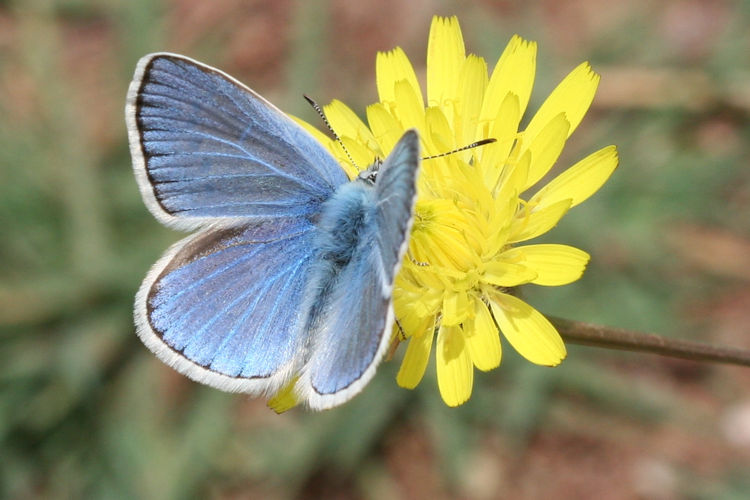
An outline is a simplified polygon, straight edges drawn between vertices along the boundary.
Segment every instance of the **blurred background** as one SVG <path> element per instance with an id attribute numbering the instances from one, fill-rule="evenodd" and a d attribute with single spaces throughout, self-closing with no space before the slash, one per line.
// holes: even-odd
<path id="1" fill-rule="evenodd" d="M 305 92 L 323 103 L 339 97 L 359 113 L 376 98 L 374 70 L 375 51 L 403 46 L 422 79 L 431 16 L 458 14 L 468 50 L 486 58 L 491 68 L 514 32 L 540 43 L 532 111 L 576 64 L 588 59 L 603 78 L 591 111 L 569 142 L 559 165 L 565 166 L 610 143 L 620 147 L 621 166 L 595 197 L 566 216 L 547 239 L 588 250 L 593 259 L 584 279 L 563 288 L 526 290 L 526 300 L 551 315 L 750 349 L 750 1 L 694 0 L 607 2 L 596 0 L 497 1 L 381 0 L 377 2 L 194 0 L 0 0 L 0 494 L 4 498 L 339 498 L 343 499 L 464 498 L 742 499 L 750 497 L 750 369 L 709 365 L 569 345 L 569 358 L 555 370 L 524 363 L 506 343 L 503 365 L 492 373 L 476 373 L 473 399 L 455 410 L 441 403 L 432 365 L 417 391 L 401 390 L 395 383 L 396 362 L 386 363 L 364 393 L 339 409 L 316 414 L 297 409 L 278 416 L 261 401 L 198 386 L 164 366 L 136 338 L 131 317 L 132 298 L 148 268 L 169 244 L 184 236 L 161 227 L 144 208 L 131 172 L 123 112 L 125 93 L 138 57 L 157 49 L 183 53 L 229 72 L 287 111 L 319 124 L 300 94 Z"/>

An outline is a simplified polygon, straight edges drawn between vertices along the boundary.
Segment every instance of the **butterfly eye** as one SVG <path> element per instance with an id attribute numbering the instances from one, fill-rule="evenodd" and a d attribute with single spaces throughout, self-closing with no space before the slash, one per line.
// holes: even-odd
<path id="1" fill-rule="evenodd" d="M 378 172 L 382 164 L 382 160 L 376 158 L 375 162 L 371 165 L 365 170 L 359 173 L 357 179 L 372 185 L 374 185 L 376 181 Z"/>
<path id="2" fill-rule="evenodd" d="M 364 181 L 365 182 L 369 184 L 374 184 L 376 181 L 377 176 L 377 172 L 369 169 L 362 172 L 358 175 L 358 180 Z"/>

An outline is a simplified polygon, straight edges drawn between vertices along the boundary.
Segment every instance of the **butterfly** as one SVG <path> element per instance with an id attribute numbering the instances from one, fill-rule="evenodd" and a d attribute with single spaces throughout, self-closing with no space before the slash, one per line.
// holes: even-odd
<path id="1" fill-rule="evenodd" d="M 293 382 L 297 400 L 318 411 L 340 405 L 359 393 L 373 376 L 390 343 L 394 319 L 392 300 L 394 280 L 407 246 L 413 215 L 420 158 L 420 143 L 417 131 L 407 130 L 386 159 L 371 166 L 351 182 L 333 156 L 303 128 L 255 92 L 222 71 L 178 54 L 157 53 L 144 56 L 138 63 L 127 94 L 126 121 L 135 178 L 146 206 L 163 225 L 182 230 L 198 230 L 170 247 L 148 272 L 135 298 L 134 317 L 139 338 L 162 361 L 193 380 L 226 391 L 269 396 Z"/>

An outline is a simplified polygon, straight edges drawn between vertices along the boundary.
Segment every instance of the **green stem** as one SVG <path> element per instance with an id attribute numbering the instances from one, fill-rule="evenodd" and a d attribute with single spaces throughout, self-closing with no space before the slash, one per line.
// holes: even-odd
<path id="1" fill-rule="evenodd" d="M 550 321 L 554 324 L 565 341 L 574 344 L 657 354 L 664 356 L 707 362 L 714 362 L 746 366 L 750 366 L 750 351 L 737 348 L 714 346 L 698 342 L 676 339 L 665 338 L 658 335 L 616 328 L 607 327 L 554 317 L 549 317 Z"/>

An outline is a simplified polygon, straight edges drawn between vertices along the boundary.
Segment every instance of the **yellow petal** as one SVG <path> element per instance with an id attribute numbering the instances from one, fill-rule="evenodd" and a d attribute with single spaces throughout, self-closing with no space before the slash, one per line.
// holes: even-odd
<path id="1" fill-rule="evenodd" d="M 399 297 L 394 298 L 394 306 L 396 315 L 398 319 L 395 324 L 403 333 L 406 338 L 417 335 L 422 335 L 428 326 L 430 318 L 417 315 L 410 309 L 407 303 L 401 304 L 399 300 L 395 300 L 401 298 Z"/>
<path id="2" fill-rule="evenodd" d="M 499 203 L 503 203 L 506 200 L 515 200 L 524 187 L 527 183 L 529 167 L 531 160 L 531 154 L 527 150 L 516 162 L 505 166 L 494 190 L 494 196 Z M 505 219 L 508 216 L 502 212 L 501 216 Z"/>
<path id="3" fill-rule="evenodd" d="M 379 145 L 384 156 L 390 152 L 403 134 L 405 130 L 394 116 L 388 110 L 382 103 L 375 103 L 366 108 L 367 119 L 374 136 Z"/>
<path id="4" fill-rule="evenodd" d="M 470 303 L 467 294 L 462 291 L 447 291 L 443 301 L 442 318 L 441 323 L 448 326 L 458 325 L 471 315 Z"/>
<path id="5" fill-rule="evenodd" d="M 517 199 L 512 199 L 505 202 L 506 207 L 502 207 L 500 199 L 496 203 L 496 208 L 495 212 L 499 214 L 502 213 L 506 214 L 505 218 L 498 216 L 491 227 L 495 227 L 495 230 L 489 232 L 483 243 L 483 248 L 481 254 L 481 260 L 484 262 L 494 259 L 497 255 L 508 243 L 508 235 L 510 234 L 512 227 L 511 215 L 517 207 Z"/>
<path id="6" fill-rule="evenodd" d="M 571 246 L 556 244 L 537 244 L 511 248 L 502 254 L 501 258 L 520 262 L 537 273 L 537 277 L 530 282 L 538 285 L 549 286 L 558 286 L 567 284 L 577 280 L 581 277 L 590 258 L 586 252 Z"/>
<path id="7" fill-rule="evenodd" d="M 328 104 L 323 107 L 324 113 L 334 131 L 340 136 L 359 137 L 361 134 L 365 136 L 371 136 L 367 127 L 351 109 L 345 104 L 339 100 L 334 99 Z"/>
<path id="8" fill-rule="evenodd" d="M 520 355 L 536 364 L 548 366 L 558 365 L 566 356 L 566 348 L 560 336 L 552 324 L 539 312 L 521 300 L 511 295 L 495 292 L 492 297 L 490 304 L 494 317 L 503 335 Z"/>
<path id="9" fill-rule="evenodd" d="M 487 66 L 483 59 L 474 55 L 469 55 L 465 60 L 460 72 L 457 87 L 458 106 L 454 118 L 454 130 L 456 134 L 456 143 L 460 147 L 485 138 L 484 136 L 477 136 L 477 126 L 485 89 L 487 85 Z M 476 151 L 472 150 L 467 150 L 457 154 L 468 163 Z"/>
<path id="10" fill-rule="evenodd" d="M 279 414 L 285 412 L 298 404 L 299 402 L 294 390 L 298 377 L 294 377 L 288 384 L 283 387 L 271 398 L 267 402 L 267 406 Z"/>
<path id="11" fill-rule="evenodd" d="M 565 199 L 571 199 L 571 207 L 575 206 L 586 200 L 602 186 L 618 165 L 618 158 L 616 146 L 608 146 L 588 156 L 571 167 L 544 186 L 530 199 L 530 203 L 535 205 L 540 209 Z"/>
<path id="12" fill-rule="evenodd" d="M 455 97 L 459 73 L 457 69 L 462 67 L 465 56 L 465 49 L 462 35 L 457 17 L 444 18 L 436 16 L 432 22 L 429 36 L 427 56 L 427 86 L 428 106 L 444 106 L 444 100 L 453 101 Z M 448 105 L 445 110 L 449 120 L 452 120 L 452 110 Z"/>
<path id="13" fill-rule="evenodd" d="M 562 200 L 556 203 L 539 210 L 532 211 L 531 213 L 524 212 L 514 221 L 512 231 L 508 239 L 509 244 L 528 240 L 545 233 L 554 227 L 570 208 L 571 200 Z"/>
<path id="14" fill-rule="evenodd" d="M 540 132 L 536 136 L 531 143 L 527 142 L 526 135 L 523 136 L 523 140 L 528 149 L 531 154 L 531 162 L 529 167 L 529 171 L 525 186 L 522 191 L 536 183 L 540 179 L 547 174 L 561 153 L 568 135 L 569 125 L 564 113 L 560 113 L 550 120 Z"/>
<path id="15" fill-rule="evenodd" d="M 430 262 L 460 270 L 469 268 L 476 263 L 476 256 L 466 242 L 462 230 L 462 226 L 465 220 L 454 204 L 447 199 L 418 201 L 416 210 L 415 223 L 410 242 L 414 240 L 415 246 L 421 247 L 423 251 L 415 251 L 414 257 L 421 262 Z"/>
<path id="16" fill-rule="evenodd" d="M 348 169 L 350 165 L 357 172 L 364 170 L 370 165 L 374 163 L 377 158 L 383 157 L 370 149 L 362 142 L 354 138 L 347 136 L 339 138 L 349 153 L 348 156 L 340 145 L 337 146 L 341 151 L 337 156 L 343 168 Z M 354 165 L 351 164 L 353 160 Z"/>
<path id="17" fill-rule="evenodd" d="M 424 330 L 420 334 L 416 334 L 411 337 L 397 376 L 397 382 L 399 386 L 409 389 L 412 389 L 418 385 L 423 376 L 428 363 L 434 335 L 435 323 L 435 317 L 427 319 Z"/>
<path id="18" fill-rule="evenodd" d="M 523 115 L 529 100 L 534 82 L 536 62 L 536 43 L 523 40 L 519 35 L 514 35 L 497 62 L 490 78 L 483 102 L 480 118 L 480 125 L 491 122 L 497 118 L 499 107 L 509 93 L 517 97 L 520 112 L 519 116 Z"/>
<path id="19" fill-rule="evenodd" d="M 504 259 L 485 263 L 482 280 L 491 284 L 502 287 L 512 287 L 531 282 L 537 278 L 537 272 L 533 269 L 524 265 L 505 261 Z"/>
<path id="20" fill-rule="evenodd" d="M 585 115 L 594 97 L 600 78 L 592 69 L 588 63 L 582 63 L 569 74 L 564 79 L 553 91 L 545 101 L 530 122 L 525 131 L 526 141 L 532 141 L 541 130 L 556 116 L 564 112 L 570 125 L 568 135 L 572 134 Z"/>
<path id="21" fill-rule="evenodd" d="M 456 149 L 455 135 L 450 125 L 441 108 L 437 107 L 428 107 L 425 111 L 425 119 L 427 132 L 424 137 L 426 143 L 426 147 L 424 152 L 425 156 L 436 155 Z M 430 163 L 424 165 L 427 169 L 425 174 L 430 175 L 434 165 L 438 165 L 445 166 L 445 161 L 441 157 L 429 160 Z"/>
<path id="22" fill-rule="evenodd" d="M 379 52 L 376 57 L 376 81 L 379 97 L 381 102 L 390 103 L 395 101 L 395 87 L 398 82 L 405 81 L 414 89 L 415 95 L 418 99 L 420 107 L 424 107 L 421 91 L 415 72 L 407 56 L 401 48 L 399 47 L 387 52 Z"/>
<path id="23" fill-rule="evenodd" d="M 413 86 L 405 80 L 401 80 L 395 84 L 395 102 L 394 111 L 403 128 L 404 129 L 417 128 L 420 134 L 425 134 L 425 119 L 424 108 L 419 99 Z"/>
<path id="24" fill-rule="evenodd" d="M 349 137 L 356 140 L 374 151 L 378 150 L 378 143 L 370 130 L 367 126 L 347 105 L 340 101 L 335 99 L 323 108 L 325 115 L 336 134 L 341 137 Z"/>
<path id="25" fill-rule="evenodd" d="M 464 334 L 471 358 L 475 366 L 482 371 L 487 371 L 495 368 L 500 365 L 501 359 L 501 347 L 498 330 L 486 305 L 481 299 L 474 298 L 474 317 L 464 324 Z"/>
<path id="26" fill-rule="evenodd" d="M 480 147 L 478 153 L 480 167 L 484 173 L 485 184 L 489 189 L 494 189 L 503 170 L 510 167 L 506 162 L 516 138 L 518 125 L 521 117 L 518 98 L 515 94 L 508 93 L 497 110 L 497 117 L 487 132 L 478 132 L 477 136 L 479 139 L 494 138 L 496 142 Z"/>
<path id="27" fill-rule="evenodd" d="M 443 290 L 439 279 L 433 279 L 432 273 L 420 270 L 418 283 L 412 275 L 413 270 L 405 266 L 397 275 L 394 294 L 394 307 L 405 331 L 407 337 L 420 331 L 419 327 L 421 319 L 435 315 L 442 306 Z"/>
<path id="28" fill-rule="evenodd" d="M 461 329 L 457 326 L 447 326 L 441 325 L 439 329 L 436 350 L 436 357 L 438 386 L 444 402 L 449 406 L 455 407 L 467 401 L 471 395 L 473 380 L 473 367 L 471 358 L 466 346 Z"/>

